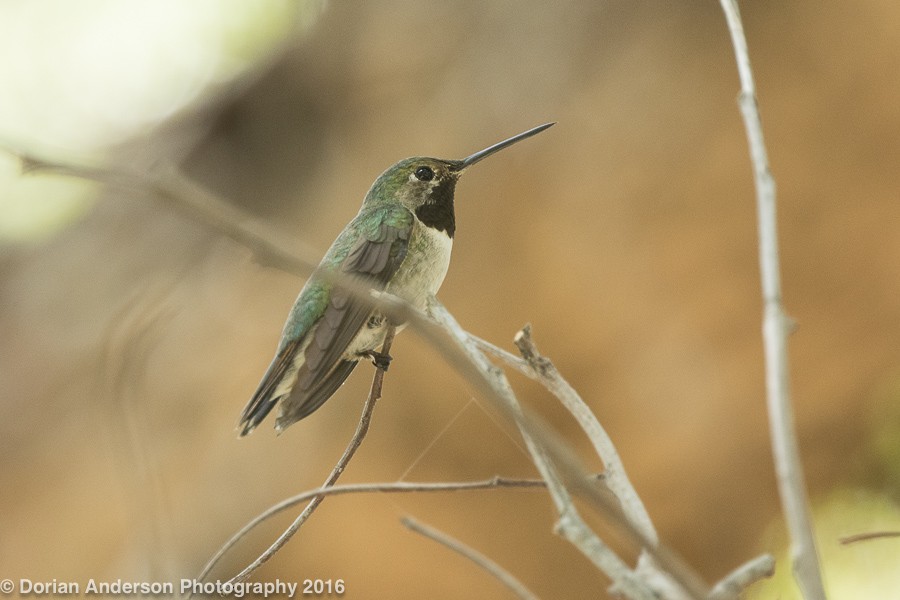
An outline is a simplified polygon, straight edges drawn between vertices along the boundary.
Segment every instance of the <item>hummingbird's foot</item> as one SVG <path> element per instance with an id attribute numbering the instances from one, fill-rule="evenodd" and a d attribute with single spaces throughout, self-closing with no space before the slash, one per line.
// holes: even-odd
<path id="1" fill-rule="evenodd" d="M 393 358 L 390 355 L 372 350 L 364 353 L 364 355 L 371 359 L 376 368 L 380 369 L 383 371 L 387 371 Z"/>

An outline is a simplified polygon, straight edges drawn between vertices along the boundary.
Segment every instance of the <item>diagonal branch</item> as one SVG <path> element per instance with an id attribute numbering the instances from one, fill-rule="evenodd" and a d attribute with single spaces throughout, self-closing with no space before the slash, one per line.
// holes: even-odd
<path id="1" fill-rule="evenodd" d="M 791 539 L 794 576 L 806 600 L 825 600 L 825 593 L 816 549 L 796 434 L 791 402 L 787 342 L 792 323 L 783 310 L 777 235 L 776 197 L 775 183 L 770 171 L 747 44 L 739 11 L 737 0 L 721 0 L 734 48 L 741 87 L 739 102 L 744 121 L 755 179 L 759 236 L 759 252 L 764 310 L 763 334 L 765 353 L 767 402 L 776 475 L 781 502 Z"/>
<path id="2" fill-rule="evenodd" d="M 514 336 L 514 342 L 531 372 L 529 376 L 538 381 L 557 398 L 576 420 L 593 445 L 596 453 L 605 465 L 605 483 L 621 504 L 624 516 L 645 538 L 654 548 L 659 542 L 658 534 L 644 505 L 629 479 L 617 449 L 597 418 L 574 388 L 563 378 L 550 359 L 540 354 L 531 336 L 531 326 L 527 324 Z M 678 597 L 680 592 L 667 575 L 661 570 L 647 553 L 648 548 L 644 547 L 636 571 L 655 591 L 665 596 Z"/>
<path id="3" fill-rule="evenodd" d="M 538 597 L 505 569 L 489 558 L 457 540 L 432 527 L 426 525 L 410 517 L 406 517 L 401 520 L 403 525 L 412 531 L 439 543 L 466 558 L 480 567 L 502 583 L 522 600 L 539 600 Z"/>
<path id="4" fill-rule="evenodd" d="M 503 360 L 528 377 L 540 383 L 557 398 L 576 420 L 593 445 L 596 453 L 605 465 L 604 481 L 621 505 L 624 516 L 654 548 L 659 542 L 658 535 L 642 501 L 628 478 L 617 450 L 602 425 L 575 389 L 563 378 L 550 359 L 540 354 L 532 338 L 530 325 L 526 325 L 514 336 L 514 342 L 522 357 L 516 356 L 476 336 L 470 336 L 478 346 Z M 679 597 L 682 593 L 667 574 L 662 571 L 647 553 L 646 547 L 642 553 L 635 572 L 657 593 L 665 597 Z"/>
<path id="5" fill-rule="evenodd" d="M 277 243 L 270 227 L 260 222 L 195 182 L 172 165 L 158 165 L 153 169 L 140 173 L 117 169 L 58 162 L 23 151 L 0 147 L 19 159 L 23 175 L 40 174 L 53 174 L 93 181 L 116 188 L 152 196 L 199 223 L 216 231 L 235 242 L 249 249 L 260 264 L 303 276 L 309 275 L 318 264 L 317 253 L 311 248 L 292 242 L 292 250 Z"/>
<path id="6" fill-rule="evenodd" d="M 706 588 L 698 576 L 671 552 L 659 545 L 653 543 L 623 515 L 618 499 L 605 487 L 599 487 L 596 481 L 589 481 L 578 461 L 565 447 L 556 443 L 551 434 L 544 435 L 544 428 L 537 426 L 532 418 L 525 415 L 502 370 L 490 363 L 469 334 L 463 330 L 449 312 L 433 296 L 428 299 L 428 312 L 467 356 L 469 381 L 481 383 L 481 387 L 518 426 L 535 464 L 545 481 L 559 516 L 556 530 L 613 580 L 616 591 L 630 598 L 653 599 L 658 597 L 636 573 L 589 528 L 576 509 L 570 492 L 581 494 L 604 513 L 613 519 L 637 546 L 646 548 L 657 561 L 690 597 L 698 600 L 706 596 Z"/>
<path id="7" fill-rule="evenodd" d="M 531 326 L 527 325 L 515 335 L 514 342 L 531 370 L 532 376 L 556 396 L 577 421 L 590 440 L 598 456 L 605 465 L 605 480 L 607 485 L 620 501 L 625 515 L 637 529 L 641 530 L 644 536 L 655 545 L 658 541 L 658 535 L 642 501 L 628 478 L 618 452 L 609 436 L 596 417 L 575 389 L 563 378 L 550 359 L 540 354 L 531 336 Z"/>

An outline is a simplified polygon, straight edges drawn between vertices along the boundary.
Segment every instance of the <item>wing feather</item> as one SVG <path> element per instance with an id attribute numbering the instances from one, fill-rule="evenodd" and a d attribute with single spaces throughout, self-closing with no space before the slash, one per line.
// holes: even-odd
<path id="1" fill-rule="evenodd" d="M 282 403 L 276 427 L 282 429 L 313 412 L 335 392 L 349 375 L 358 361 L 342 358 L 348 347 L 372 315 L 373 310 L 365 301 L 344 290 L 336 283 L 324 313 L 313 333 L 313 338 L 305 350 L 305 360 L 298 373 L 298 379 L 289 396 Z M 361 278 L 376 289 L 382 289 L 396 272 L 406 255 L 411 226 L 396 226 L 383 222 L 374 236 L 362 238 L 350 251 L 341 267 L 343 273 Z"/>
<path id="2" fill-rule="evenodd" d="M 280 431 L 294 422 L 306 417 L 317 409 L 329 398 L 333 395 L 346 379 L 358 363 L 359 361 L 341 360 L 328 374 L 321 379 L 318 386 L 308 394 L 304 403 L 300 405 L 292 406 L 290 414 L 283 411 L 276 421 L 276 428 Z"/>

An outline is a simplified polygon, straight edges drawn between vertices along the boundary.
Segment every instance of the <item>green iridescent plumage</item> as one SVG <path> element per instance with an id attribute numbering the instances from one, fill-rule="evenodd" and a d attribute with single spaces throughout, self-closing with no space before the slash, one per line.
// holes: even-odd
<path id="1" fill-rule="evenodd" d="M 414 215 L 404 208 L 395 206 L 378 206 L 377 201 L 370 204 L 366 202 L 362 209 L 341 233 L 329 249 L 316 272 L 327 271 L 338 272 L 352 248 L 362 238 L 374 242 L 384 225 L 408 231 L 412 226 Z M 333 285 L 332 281 L 319 277 L 314 274 L 301 291 L 284 327 L 281 346 L 303 336 L 324 313 Z M 371 190 L 367 198 L 372 194 Z"/>

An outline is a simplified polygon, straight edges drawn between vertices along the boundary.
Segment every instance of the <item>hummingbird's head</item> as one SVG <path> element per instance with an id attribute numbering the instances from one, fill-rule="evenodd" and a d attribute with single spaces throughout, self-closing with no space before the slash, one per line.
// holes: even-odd
<path id="1" fill-rule="evenodd" d="M 452 238 L 455 231 L 454 196 L 456 183 L 464 167 L 462 160 L 446 160 L 424 157 L 414 157 L 400 161 L 382 174 L 375 183 L 369 193 L 369 199 L 399 203 L 413 213 L 425 225 L 445 232 Z"/>
<path id="2" fill-rule="evenodd" d="M 454 198 L 455 186 L 461 174 L 470 166 L 499 151 L 549 128 L 555 123 L 548 123 L 531 129 L 486 148 L 461 160 L 448 160 L 424 157 L 415 157 L 402 160 L 385 171 L 375 182 L 367 195 L 365 203 L 398 203 L 410 210 L 425 225 L 444 232 L 452 239 L 455 231 Z"/>

